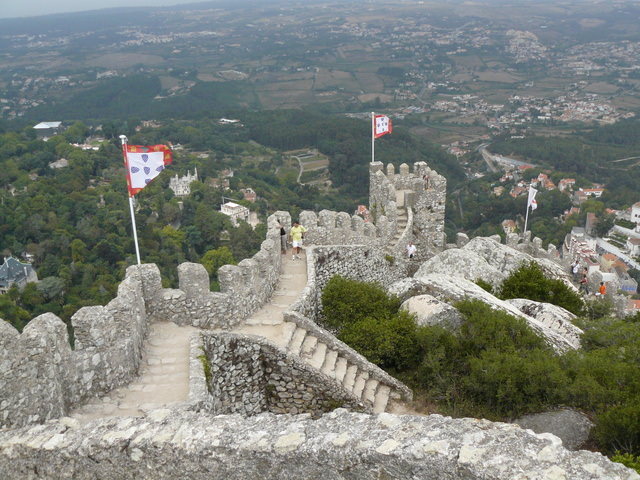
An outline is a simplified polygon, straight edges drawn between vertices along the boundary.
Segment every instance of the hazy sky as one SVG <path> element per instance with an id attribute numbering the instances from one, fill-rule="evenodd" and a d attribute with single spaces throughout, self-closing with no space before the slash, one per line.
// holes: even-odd
<path id="1" fill-rule="evenodd" d="M 116 7 L 157 6 L 163 6 L 190 3 L 197 3 L 199 0 L 91 0 L 0 0 L 0 18 L 20 17 L 31 16 L 44 15 L 56 13 L 71 12 L 109 8 Z"/>

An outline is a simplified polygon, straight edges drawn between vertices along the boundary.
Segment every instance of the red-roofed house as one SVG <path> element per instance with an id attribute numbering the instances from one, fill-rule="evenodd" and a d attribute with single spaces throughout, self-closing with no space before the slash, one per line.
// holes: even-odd
<path id="1" fill-rule="evenodd" d="M 631 314 L 633 314 L 639 311 L 640 311 L 640 300 L 637 300 L 629 299 L 627 305 L 626 311 Z"/>

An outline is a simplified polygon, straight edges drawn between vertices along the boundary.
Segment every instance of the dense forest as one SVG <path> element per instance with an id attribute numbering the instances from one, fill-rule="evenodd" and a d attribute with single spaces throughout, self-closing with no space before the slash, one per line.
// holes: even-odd
<path id="1" fill-rule="evenodd" d="M 241 188 L 252 187 L 259 197 L 255 203 L 240 201 L 264 219 L 268 213 L 278 210 L 289 210 L 295 218 L 301 210 L 327 209 L 353 212 L 359 203 L 368 203 L 369 122 L 302 111 L 254 112 L 240 111 L 235 113 L 245 126 L 218 125 L 217 119 L 167 120 L 152 128 L 142 128 L 136 119 L 102 121 L 98 133 L 105 138 L 97 151 L 75 148 L 70 142 L 83 142 L 94 128 L 78 121 L 47 141 L 37 139 L 35 131 L 29 127 L 16 130 L 16 124 L 0 124 L 0 220 L 0 245 L 5 256 L 27 253 L 35 256 L 34 266 L 42 282 L 29 285 L 21 291 L 15 288 L 0 297 L 0 316 L 20 328 L 35 315 L 51 310 L 67 321 L 78 308 L 87 305 L 103 304 L 112 298 L 127 266 L 135 262 L 124 173 L 118 135 L 128 134 L 130 144 L 174 144 L 174 164 L 136 197 L 138 233 L 143 262 L 158 264 L 166 285 L 176 285 L 176 266 L 185 260 L 203 263 L 210 270 L 212 287 L 216 288 L 216 269 L 225 263 L 234 263 L 255 253 L 265 236 L 264 223 L 254 230 L 245 223 L 233 228 L 226 216 L 218 212 L 222 197 L 242 199 Z M 425 160 L 454 179 L 463 177 L 462 171 L 452 158 L 435 146 L 413 138 L 400 130 L 378 143 L 378 160 L 397 163 Z M 283 150 L 314 146 L 329 157 L 332 187 L 322 188 L 296 183 L 297 173 L 284 167 Z M 201 182 L 193 183 L 191 196 L 179 200 L 168 187 L 170 176 L 197 168 Z M 234 170 L 227 189 L 212 186 L 210 180 L 218 178 L 224 169 Z M 48 165 L 62 158 L 69 162 L 69 167 L 54 169 Z"/>

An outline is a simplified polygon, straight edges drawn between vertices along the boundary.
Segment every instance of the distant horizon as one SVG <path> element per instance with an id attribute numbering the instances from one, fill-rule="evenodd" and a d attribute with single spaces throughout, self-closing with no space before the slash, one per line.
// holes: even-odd
<path id="1" fill-rule="evenodd" d="M 0 19 L 8 19 L 31 18 L 41 16 L 102 10 L 114 8 L 163 7 L 168 7 L 180 5 L 206 3 L 213 1 L 211 0 L 103 0 L 89 3 L 81 0 L 59 0 L 55 2 L 51 2 L 44 0 L 25 0 L 9 3 L 8 0 L 0 0 Z M 554 2 L 557 0 L 533 0 L 542 3 L 547 2 Z M 517 0 L 525 3 L 532 0 Z M 452 0 L 441 0 L 442 2 L 446 3 Z M 483 0 L 490 3 L 494 0 Z M 416 3 L 421 0 L 415 0 Z M 590 0 L 583 0 L 587 2 Z"/>
<path id="2" fill-rule="evenodd" d="M 23 0 L 19 2 L 8 3 L 0 8 L 0 19 L 26 18 L 58 14 L 73 13 L 123 7 L 164 7 L 185 4 L 206 3 L 208 0 L 103 0 L 99 2 L 89 2 L 78 0 L 59 0 L 55 2 L 47 2 L 43 0 Z"/>

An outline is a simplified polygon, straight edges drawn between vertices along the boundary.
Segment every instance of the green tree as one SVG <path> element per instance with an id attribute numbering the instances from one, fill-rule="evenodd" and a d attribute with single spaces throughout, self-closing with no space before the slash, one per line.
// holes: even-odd
<path id="1" fill-rule="evenodd" d="M 200 260 L 200 262 L 206 269 L 210 276 L 217 279 L 217 272 L 220 267 L 227 264 L 232 265 L 237 264 L 230 249 L 225 246 L 223 246 L 216 249 L 210 250 L 205 253 Z"/>
<path id="2" fill-rule="evenodd" d="M 500 288 L 499 297 L 503 299 L 520 298 L 524 298 L 540 302 L 545 302 L 560 306 L 577 315 L 581 314 L 584 308 L 584 303 L 580 295 L 573 290 L 560 280 L 546 278 L 543 271 L 535 261 L 528 264 L 524 264 L 506 278 Z"/>

